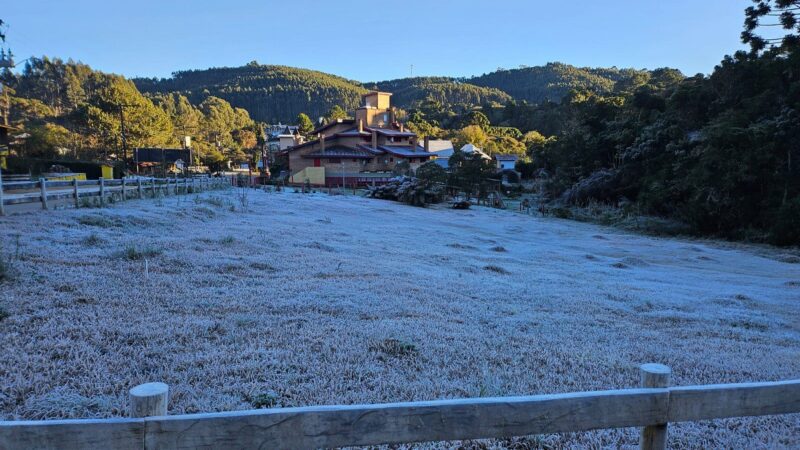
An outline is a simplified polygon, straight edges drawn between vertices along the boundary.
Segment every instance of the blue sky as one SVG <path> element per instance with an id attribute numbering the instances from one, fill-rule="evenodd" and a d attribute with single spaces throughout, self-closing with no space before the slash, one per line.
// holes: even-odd
<path id="1" fill-rule="evenodd" d="M 131 76 L 168 76 L 174 70 L 241 65 L 251 61 L 316 69 L 362 81 L 384 80 L 409 76 L 412 63 L 414 75 L 470 76 L 504 68 L 558 61 L 580 66 L 609 66 L 643 68 L 675 67 L 687 74 L 709 73 L 724 55 L 743 48 L 739 41 L 744 9 L 751 0 L 576 0 L 572 1 L 492 0 L 313 1 L 309 0 L 273 1 L 195 1 L 175 0 L 123 2 L 91 0 L 27 1 L 5 1 L 0 18 L 8 23 L 7 43 L 19 58 L 46 55 L 79 60 L 101 70 Z"/>

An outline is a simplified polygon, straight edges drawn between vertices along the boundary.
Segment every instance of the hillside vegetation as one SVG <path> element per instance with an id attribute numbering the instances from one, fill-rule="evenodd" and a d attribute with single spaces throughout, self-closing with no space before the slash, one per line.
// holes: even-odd
<path id="1" fill-rule="evenodd" d="M 504 104 L 514 99 L 508 94 L 498 89 L 478 86 L 448 77 L 415 77 L 372 83 L 366 83 L 365 86 L 393 93 L 392 101 L 395 105 L 405 109 L 415 107 L 427 100 L 433 100 L 447 107 L 480 105 L 486 103 L 497 103 Z"/>
<path id="2" fill-rule="evenodd" d="M 306 113 L 313 119 L 324 116 L 332 106 L 338 105 L 347 110 L 352 110 L 359 105 L 361 95 L 367 90 L 357 82 L 322 72 L 283 66 L 252 63 L 245 66 L 182 71 L 175 72 L 170 79 L 134 79 L 135 84 L 144 93 L 180 93 L 197 105 L 209 96 L 221 97 L 235 107 L 246 109 L 255 120 L 271 123 L 294 121 L 299 113 Z"/>
<path id="3" fill-rule="evenodd" d="M 500 90 L 508 94 L 516 100 L 522 100 L 532 103 L 540 103 L 546 101 L 558 102 L 573 89 L 588 90 L 598 93 L 607 93 L 613 91 L 617 82 L 626 80 L 646 71 L 639 71 L 632 69 L 602 68 L 581 68 L 566 64 L 556 62 L 540 66 L 506 70 L 501 70 L 468 79 L 469 84 Z"/>
<path id="4" fill-rule="evenodd" d="M 116 154 L 122 159 L 122 116 L 125 121 L 125 139 L 128 149 L 151 146 L 178 146 L 182 135 L 192 135 L 196 156 L 205 164 L 217 169 L 225 160 L 244 161 L 250 157 L 242 151 L 255 147 L 261 132 L 245 109 L 233 107 L 223 99 L 208 94 L 193 106 L 185 96 L 177 94 L 159 94 L 144 96 L 131 81 L 119 75 L 109 74 L 94 70 L 85 64 L 43 57 L 30 59 L 21 74 L 3 73 L 3 81 L 8 95 L 0 99 L 8 103 L 11 124 L 24 130 L 29 136 L 25 141 L 24 156 L 42 158 L 95 159 L 103 155 Z"/>
<path id="5" fill-rule="evenodd" d="M 170 79 L 142 78 L 132 80 L 143 93 L 177 93 L 184 95 L 197 105 L 210 95 L 222 98 L 234 106 L 246 109 L 255 120 L 272 123 L 294 121 L 299 113 L 306 113 L 313 119 L 324 116 L 333 106 L 339 106 L 348 112 L 359 105 L 361 95 L 369 89 L 377 89 L 394 93 L 393 105 L 405 109 L 416 108 L 422 101 L 433 100 L 446 108 L 463 110 L 475 105 L 490 104 L 505 104 L 513 100 L 537 103 L 547 100 L 558 101 L 573 89 L 588 90 L 599 93 L 611 92 L 617 83 L 647 72 L 630 69 L 580 68 L 560 63 L 550 63 L 544 66 L 500 71 L 468 79 L 459 79 L 451 77 L 417 77 L 375 82 L 362 83 L 319 71 L 275 65 L 263 65 L 253 62 L 245 66 L 182 71 L 175 72 Z"/>

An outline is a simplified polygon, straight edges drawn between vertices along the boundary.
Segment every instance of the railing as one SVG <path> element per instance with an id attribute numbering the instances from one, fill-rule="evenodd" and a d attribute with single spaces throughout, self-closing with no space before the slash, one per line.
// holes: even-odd
<path id="1" fill-rule="evenodd" d="M 0 423 L 0 448 L 226 448 L 302 449 L 506 437 L 563 432 L 574 432 L 608 428 L 641 427 L 640 447 L 644 449 L 666 449 L 668 423 L 735 417 L 795 413 L 800 412 L 800 380 L 777 382 L 668 387 L 670 371 L 665 365 L 647 364 L 641 366 L 642 388 L 632 389 L 514 397 L 465 399 L 367 405 L 299 407 L 184 415 L 167 416 L 168 387 L 161 383 L 149 383 L 130 390 L 131 418 L 92 420 L 10 421 Z"/>
<path id="2" fill-rule="evenodd" d="M 91 180 L 49 181 L 43 178 L 38 181 L 10 182 L 3 183 L 0 177 L 0 215 L 5 215 L 5 206 L 30 203 L 41 203 L 43 209 L 49 209 L 51 200 L 73 199 L 76 207 L 80 207 L 80 199 L 85 198 L 97 197 L 102 205 L 109 197 L 117 195 L 123 200 L 128 198 L 132 194 L 136 198 L 144 198 L 145 194 L 149 193 L 153 195 L 176 195 L 182 193 L 190 193 L 229 185 L 229 179 L 214 177 L 198 177 L 194 178 L 137 178 L 132 180 L 126 179 L 105 179 Z"/>

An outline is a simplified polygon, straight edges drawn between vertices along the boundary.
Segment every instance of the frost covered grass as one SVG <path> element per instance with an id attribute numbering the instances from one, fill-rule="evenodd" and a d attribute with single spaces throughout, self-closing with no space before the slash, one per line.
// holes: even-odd
<path id="1" fill-rule="evenodd" d="M 192 203 L 168 196 L 160 202 L 135 200 L 98 209 L 27 213 L 0 218 L 1 248 L 14 255 L 14 278 L 0 285 L 0 343 L 0 415 L 5 419 L 27 419 L 125 416 L 128 388 L 147 381 L 164 381 L 171 386 L 170 412 L 184 413 L 327 404 L 345 404 L 550 393 L 637 387 L 639 363 L 658 362 L 672 366 L 676 385 L 793 379 L 800 377 L 800 267 L 794 254 L 762 247 L 640 236 L 589 224 L 533 217 L 477 207 L 466 211 L 415 208 L 392 202 L 355 197 L 250 191 L 243 206 L 236 191 L 201 194 Z M 800 446 L 800 418 L 797 414 L 762 418 L 744 418 L 671 425 L 669 442 L 676 447 L 777 448 Z M 636 447 L 637 429 L 621 429 L 484 442 L 429 444 L 440 447 Z M 125 258 L 129 249 L 152 254 Z M 17 235 L 24 236 L 12 252 Z"/>

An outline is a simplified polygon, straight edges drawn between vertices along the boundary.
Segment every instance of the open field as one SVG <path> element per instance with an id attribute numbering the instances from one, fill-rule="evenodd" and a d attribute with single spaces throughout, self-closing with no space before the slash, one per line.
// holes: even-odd
<path id="1" fill-rule="evenodd" d="M 414 208 L 396 203 L 352 197 L 249 191 L 246 209 L 233 190 L 160 200 L 131 201 L 107 208 L 24 213 L 0 219 L 0 241 L 11 279 L 0 285 L 0 415 L 3 419 L 119 416 L 126 414 L 128 388 L 147 381 L 165 381 L 172 388 L 171 413 L 219 411 L 259 407 L 363 403 L 564 392 L 638 386 L 638 364 L 655 361 L 672 366 L 675 385 L 791 379 L 800 375 L 800 258 L 783 251 L 760 247 L 637 236 L 598 226 L 481 208 L 465 211 Z M 670 425 L 670 444 L 680 447 L 789 448 L 800 446 L 800 415 Z M 625 429 L 537 437 L 482 444 L 499 447 L 636 446 L 638 431 Z"/>

